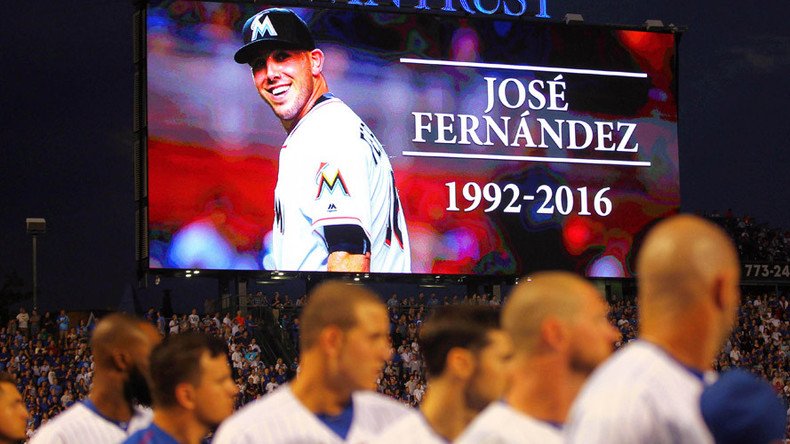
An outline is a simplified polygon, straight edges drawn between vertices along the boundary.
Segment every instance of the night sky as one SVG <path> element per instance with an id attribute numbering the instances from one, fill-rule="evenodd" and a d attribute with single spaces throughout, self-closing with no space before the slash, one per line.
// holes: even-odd
<path id="1" fill-rule="evenodd" d="M 132 161 L 132 2 L 119 0 L 39 1 L 5 3 L 0 23 L 2 124 L 0 175 L 2 190 L 0 278 L 15 270 L 30 290 L 32 278 L 31 240 L 25 231 L 25 217 L 46 217 L 49 232 L 38 242 L 39 299 L 42 307 L 99 308 L 117 306 L 126 287 L 136 284 L 134 253 L 134 208 Z M 589 24 L 640 24 L 650 18 L 688 28 L 680 42 L 680 143 L 682 211 L 695 212 L 732 209 L 738 215 L 751 215 L 775 227 L 790 229 L 790 141 L 789 109 L 790 39 L 786 0 L 768 0 L 757 3 L 674 0 L 651 2 L 624 0 L 547 0 L 549 13 L 557 20 L 569 12 L 582 14 Z"/>

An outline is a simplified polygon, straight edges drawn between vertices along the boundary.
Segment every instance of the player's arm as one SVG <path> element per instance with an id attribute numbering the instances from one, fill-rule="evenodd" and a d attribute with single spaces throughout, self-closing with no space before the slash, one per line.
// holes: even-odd
<path id="1" fill-rule="evenodd" d="M 336 252 L 330 254 L 328 258 L 327 267 L 328 271 L 370 272 L 370 253 L 362 255 L 356 254 L 350 254 L 346 252 Z"/>
<path id="2" fill-rule="evenodd" d="M 370 271 L 370 241 L 362 228 L 356 225 L 336 225 L 324 227 L 324 233 L 329 253 L 327 261 L 327 271 L 333 271 L 366 272 Z"/>

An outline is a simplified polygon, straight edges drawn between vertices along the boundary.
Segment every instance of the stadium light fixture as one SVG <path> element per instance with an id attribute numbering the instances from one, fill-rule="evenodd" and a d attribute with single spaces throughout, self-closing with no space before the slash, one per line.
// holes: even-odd
<path id="1" fill-rule="evenodd" d="M 581 14 L 573 13 L 566 13 L 563 20 L 566 25 L 569 24 L 579 24 L 584 22 L 583 16 Z"/>
<path id="2" fill-rule="evenodd" d="M 32 236 L 32 262 L 33 266 L 32 270 L 33 278 L 33 309 L 37 309 L 37 236 L 42 235 L 46 233 L 46 220 L 43 218 L 26 218 L 26 230 L 28 234 Z"/>

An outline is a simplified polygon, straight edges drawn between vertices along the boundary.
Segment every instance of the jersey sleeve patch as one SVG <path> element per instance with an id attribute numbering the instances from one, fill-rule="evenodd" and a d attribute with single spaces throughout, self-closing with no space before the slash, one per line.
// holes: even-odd
<path id="1" fill-rule="evenodd" d="M 328 163 L 322 162 L 316 174 L 315 179 L 317 190 L 315 198 L 318 201 L 324 193 L 331 194 L 340 193 L 345 196 L 350 196 L 348 187 L 339 169 L 331 167 Z"/>

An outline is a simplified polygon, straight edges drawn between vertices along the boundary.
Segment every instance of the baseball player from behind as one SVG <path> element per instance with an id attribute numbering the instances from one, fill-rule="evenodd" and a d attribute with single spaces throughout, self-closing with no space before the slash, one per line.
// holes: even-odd
<path id="1" fill-rule="evenodd" d="M 275 190 L 275 208 L 272 255 L 274 268 L 278 270 L 410 272 L 410 247 L 405 219 L 395 184 L 395 177 L 387 153 L 369 127 L 345 104 L 330 93 L 323 71 L 325 61 L 324 54 L 317 46 L 305 22 L 290 9 L 272 8 L 260 12 L 247 20 L 243 28 L 244 45 L 233 56 L 237 63 L 250 65 L 254 84 L 260 96 L 270 107 L 288 134 L 280 152 L 278 178 Z"/>

